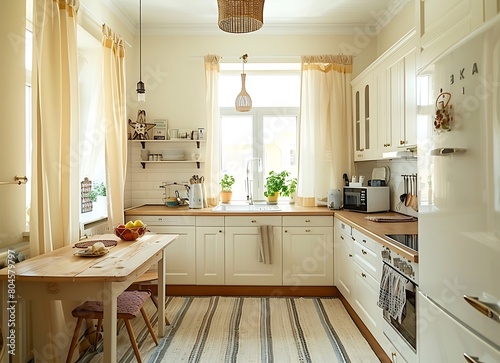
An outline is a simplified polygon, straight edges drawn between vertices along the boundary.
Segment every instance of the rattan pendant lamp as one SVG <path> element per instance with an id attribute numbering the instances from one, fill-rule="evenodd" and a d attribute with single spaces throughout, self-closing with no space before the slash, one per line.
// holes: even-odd
<path id="1" fill-rule="evenodd" d="M 224 31 L 230 33 L 249 33 L 260 29 L 263 24 L 263 12 L 264 0 L 218 0 L 218 12 L 219 10 L 218 24 L 219 28 Z"/>
<path id="2" fill-rule="evenodd" d="M 247 61 L 248 56 L 249 55 L 245 54 L 240 57 L 241 60 L 242 58 L 243 66 L 243 72 L 241 75 L 242 88 L 235 101 L 235 107 L 238 112 L 247 112 L 251 110 L 252 106 L 252 101 L 250 96 L 247 92 L 245 88 L 245 83 L 246 75 L 244 72 L 244 65 Z"/>

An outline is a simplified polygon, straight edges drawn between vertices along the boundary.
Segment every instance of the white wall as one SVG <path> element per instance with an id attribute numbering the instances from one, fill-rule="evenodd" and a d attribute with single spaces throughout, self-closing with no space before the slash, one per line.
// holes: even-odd
<path id="1" fill-rule="evenodd" d="M 0 97 L 2 108 L 2 116 L 0 120 L 3 135 L 0 144 L 1 165 L 0 170 L 0 181 L 13 181 L 15 175 L 22 176 L 26 175 L 25 126 L 25 83 L 26 79 L 25 60 L 25 47 L 26 7 L 25 1 L 9 1 L 7 5 L 3 5 L 0 17 L 0 65 L 3 87 L 0 87 Z M 26 185 L 16 185 L 0 185 L 0 218 L 2 226 L 0 230 L 0 248 L 14 244 L 22 241 L 22 233 L 26 228 Z"/>
<path id="2" fill-rule="evenodd" d="M 416 26 L 416 6 L 414 1 L 408 1 L 408 3 L 401 9 L 397 15 L 393 17 L 389 23 L 382 29 L 377 38 L 377 56 L 381 55 L 391 47 L 395 43 Z"/>
<path id="3" fill-rule="evenodd" d="M 205 116 L 204 63 L 203 56 L 207 54 L 218 54 L 227 62 L 241 62 L 238 58 L 246 52 L 249 56 L 249 62 L 300 62 L 300 55 L 340 54 L 352 49 L 354 56 L 354 74 L 360 73 L 376 56 L 376 43 L 375 38 L 363 44 L 357 42 L 353 35 L 332 35 L 328 36 L 308 35 L 286 35 L 230 34 L 222 33 L 221 35 L 199 36 L 143 36 L 143 72 L 143 78 L 146 88 L 146 103 L 139 105 L 146 110 L 148 122 L 152 122 L 155 118 L 168 119 L 169 128 L 180 128 L 195 129 L 206 125 Z M 125 203 L 127 207 L 147 203 L 162 203 L 163 190 L 158 187 L 164 181 L 184 181 L 194 174 L 203 175 L 203 168 L 197 170 L 194 164 L 165 164 L 155 165 L 147 164 L 146 169 L 142 169 L 140 162 L 140 143 L 129 143 L 129 166 L 128 170 Z M 132 90 L 139 77 L 138 67 L 133 77 L 128 80 L 128 90 Z M 129 118 L 136 121 L 138 104 L 128 109 Z M 163 146 L 156 144 L 146 146 L 159 152 Z M 192 149 L 186 145 L 187 152 Z"/>

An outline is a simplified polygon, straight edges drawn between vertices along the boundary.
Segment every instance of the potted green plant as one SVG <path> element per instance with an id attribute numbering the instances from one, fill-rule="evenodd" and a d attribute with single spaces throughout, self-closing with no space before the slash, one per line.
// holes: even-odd
<path id="1" fill-rule="evenodd" d="M 297 185 L 297 178 L 291 178 L 286 181 L 286 189 L 283 193 L 283 195 L 289 197 L 290 199 L 290 204 L 294 204 L 295 202 L 295 197 Z"/>
<path id="2" fill-rule="evenodd" d="M 278 173 L 274 171 L 270 171 L 266 179 L 264 195 L 267 197 L 269 204 L 273 204 L 277 203 L 278 198 L 280 194 L 287 195 L 288 191 L 288 187 L 286 183 L 286 179 L 289 175 L 289 172 L 285 171 Z"/>
<path id="3" fill-rule="evenodd" d="M 231 175 L 227 174 L 224 174 L 224 175 L 220 182 L 221 188 L 220 197 L 221 195 L 221 202 L 224 203 L 228 203 L 231 201 L 232 195 L 232 186 L 235 182 L 235 178 Z"/>

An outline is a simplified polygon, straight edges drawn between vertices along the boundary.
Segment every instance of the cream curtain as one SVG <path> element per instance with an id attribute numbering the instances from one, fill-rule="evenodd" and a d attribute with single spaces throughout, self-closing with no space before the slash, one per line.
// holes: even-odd
<path id="1" fill-rule="evenodd" d="M 124 40 L 104 24 L 102 28 L 103 62 L 103 107 L 104 121 L 106 129 L 105 144 L 106 176 L 108 211 L 108 223 L 110 227 L 122 223 L 124 219 L 124 194 L 126 175 L 127 153 L 127 128 L 126 107 L 124 49 Z"/>
<path id="2" fill-rule="evenodd" d="M 206 135 L 207 141 L 206 145 L 205 170 L 205 187 L 209 206 L 215 206 L 218 204 L 220 188 L 219 184 L 220 178 L 220 115 L 218 102 L 220 63 L 220 56 L 214 55 L 207 55 L 204 57 L 205 67 L 205 78 L 206 108 L 207 126 Z"/>
<path id="3" fill-rule="evenodd" d="M 30 213 L 30 231 L 31 255 L 38 255 L 54 250 L 79 239 L 79 179 L 78 134 L 79 130 L 77 48 L 76 35 L 78 0 L 35 0 L 33 7 L 33 56 L 32 91 L 33 100 L 32 171 L 32 201 Z M 34 327 L 44 327 L 33 333 L 34 354 L 36 362 L 62 362 L 67 354 L 67 345 L 54 342 L 55 337 L 71 337 L 71 326 L 66 325 L 66 318 L 71 318 L 70 312 L 73 302 L 49 301 L 32 306 Z"/>
<path id="4" fill-rule="evenodd" d="M 324 55 L 320 56 L 302 56 L 301 87 L 301 104 L 299 134 L 299 163 L 297 197 L 296 205 L 309 206 L 315 206 L 317 199 L 325 198 L 329 189 L 342 187 L 342 177 L 343 173 L 351 174 L 354 167 L 352 152 L 351 99 L 351 89 L 352 57 L 346 56 Z"/>

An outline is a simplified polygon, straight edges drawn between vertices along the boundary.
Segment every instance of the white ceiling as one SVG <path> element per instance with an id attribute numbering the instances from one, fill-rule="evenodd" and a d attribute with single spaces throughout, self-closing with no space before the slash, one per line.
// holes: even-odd
<path id="1" fill-rule="evenodd" d="M 296 34 L 322 34 L 353 33 L 356 29 L 363 30 L 367 24 L 379 29 L 377 21 L 385 24 L 410 0 L 266 0 L 264 6 L 264 26 L 254 34 L 277 34 L 281 33 Z M 217 33 L 226 34 L 217 28 L 217 0 L 142 0 L 142 28 L 144 34 L 207 33 Z M 139 16 L 139 0 L 105 0 L 104 3 L 134 32 L 138 30 Z"/>

